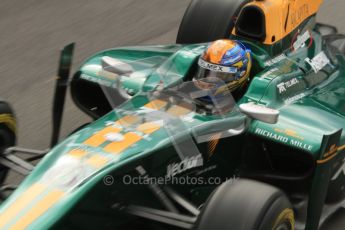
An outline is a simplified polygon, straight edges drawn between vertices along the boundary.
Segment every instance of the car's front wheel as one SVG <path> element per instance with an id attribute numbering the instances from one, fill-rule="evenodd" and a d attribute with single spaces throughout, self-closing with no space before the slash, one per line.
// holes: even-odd
<path id="1" fill-rule="evenodd" d="M 294 230 L 294 214 L 289 201 L 285 194 L 278 189 L 269 185 L 254 181 L 241 179 L 233 183 L 227 182 L 223 184 L 214 192 L 206 203 L 198 219 L 195 230 L 223 229 L 254 230 Z"/>

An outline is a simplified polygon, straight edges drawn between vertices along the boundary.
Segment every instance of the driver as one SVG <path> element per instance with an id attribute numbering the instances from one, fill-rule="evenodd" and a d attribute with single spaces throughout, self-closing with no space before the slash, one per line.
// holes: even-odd
<path id="1" fill-rule="evenodd" d="M 227 39 L 223 39 L 212 42 L 198 60 L 198 70 L 196 75 L 193 80 L 194 80 L 196 87 L 204 91 L 209 91 L 208 95 L 198 99 L 206 102 L 210 102 L 217 98 L 225 97 L 231 93 L 236 99 L 243 95 L 245 86 L 249 80 L 249 77 L 252 64 L 251 55 L 251 50 L 244 46 L 241 42 Z"/>

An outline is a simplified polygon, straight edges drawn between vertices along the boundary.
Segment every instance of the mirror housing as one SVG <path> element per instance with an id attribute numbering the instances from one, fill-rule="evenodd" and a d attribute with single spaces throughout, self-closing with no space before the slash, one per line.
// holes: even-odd
<path id="1" fill-rule="evenodd" d="M 239 106 L 241 112 L 245 114 L 251 118 L 267 123 L 272 124 L 274 124 L 278 122 L 279 114 L 280 112 L 277 110 L 273 109 L 260 105 L 259 105 L 252 103 L 244 103 Z"/>
<path id="2" fill-rule="evenodd" d="M 134 69 L 128 64 L 118 59 L 113 58 L 108 56 L 104 56 L 101 60 L 102 60 L 102 67 L 108 71 L 114 73 L 118 75 L 122 75 L 127 74 L 134 72 Z"/>

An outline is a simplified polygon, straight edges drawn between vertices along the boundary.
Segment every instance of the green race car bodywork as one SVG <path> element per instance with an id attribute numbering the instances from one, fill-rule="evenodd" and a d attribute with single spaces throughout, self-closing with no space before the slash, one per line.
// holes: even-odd
<path id="1" fill-rule="evenodd" d="M 328 186 L 318 185 L 322 181 L 327 184 L 343 179 L 342 162 L 344 157 L 345 133 L 338 131 L 345 128 L 345 55 L 336 52 L 316 29 L 311 32 L 312 44 L 303 46 L 293 52 L 290 48 L 278 55 L 275 48 L 262 46 L 256 42 L 241 40 L 252 51 L 253 65 L 250 82 L 246 91 L 229 112 L 221 115 L 211 115 L 198 112 L 193 101 L 185 101 L 178 93 L 179 86 L 192 82 L 198 58 L 206 50 L 207 44 L 127 47 L 107 50 L 99 53 L 86 60 L 74 77 L 72 83 L 72 95 L 77 105 L 96 120 L 67 138 L 52 149 L 0 208 L 0 229 L 95 229 L 115 229 L 135 219 L 113 207 L 129 204 L 137 204 L 158 208 L 162 208 L 148 188 L 142 185 L 127 185 L 123 182 L 126 175 L 133 178 L 141 174 L 143 168 L 150 177 L 169 178 L 168 183 L 172 181 L 171 176 L 178 178 L 200 176 L 207 178 L 218 176 L 224 179 L 236 176 L 253 178 L 272 183 L 291 193 L 307 193 L 312 201 L 317 200 L 313 194 L 326 198 Z M 250 118 L 239 110 L 237 106 L 251 102 L 280 111 L 280 115 L 277 124 L 270 124 Z M 203 204 L 215 185 L 182 186 L 169 184 L 198 205 Z M 109 71 L 102 62 L 104 57 L 119 60 L 133 68 L 130 74 L 121 78 Z M 321 53 L 325 54 L 330 62 L 317 72 L 306 62 Z M 319 216 L 319 202 L 310 202 L 308 224 L 313 227 Z M 129 96 L 125 103 L 115 107 L 117 98 L 113 98 L 109 92 L 121 87 Z M 275 167 L 268 167 L 263 157 L 262 143 L 269 149 L 278 154 L 273 163 Z M 169 106 L 164 92 L 177 88 Z M 210 151 L 209 141 L 218 140 L 215 148 Z M 177 148 L 187 142 L 188 151 Z M 327 171 L 328 178 L 320 177 Z M 184 159 L 187 163 L 178 165 Z M 210 139 L 215 133 L 220 135 Z"/>

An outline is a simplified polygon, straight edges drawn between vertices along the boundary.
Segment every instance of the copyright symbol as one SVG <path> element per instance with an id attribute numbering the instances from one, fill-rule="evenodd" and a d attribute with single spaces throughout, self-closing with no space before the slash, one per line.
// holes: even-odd
<path id="1" fill-rule="evenodd" d="M 114 181 L 114 180 L 113 176 L 109 175 L 108 175 L 104 177 L 103 180 L 104 184 L 107 186 L 113 185 Z"/>

